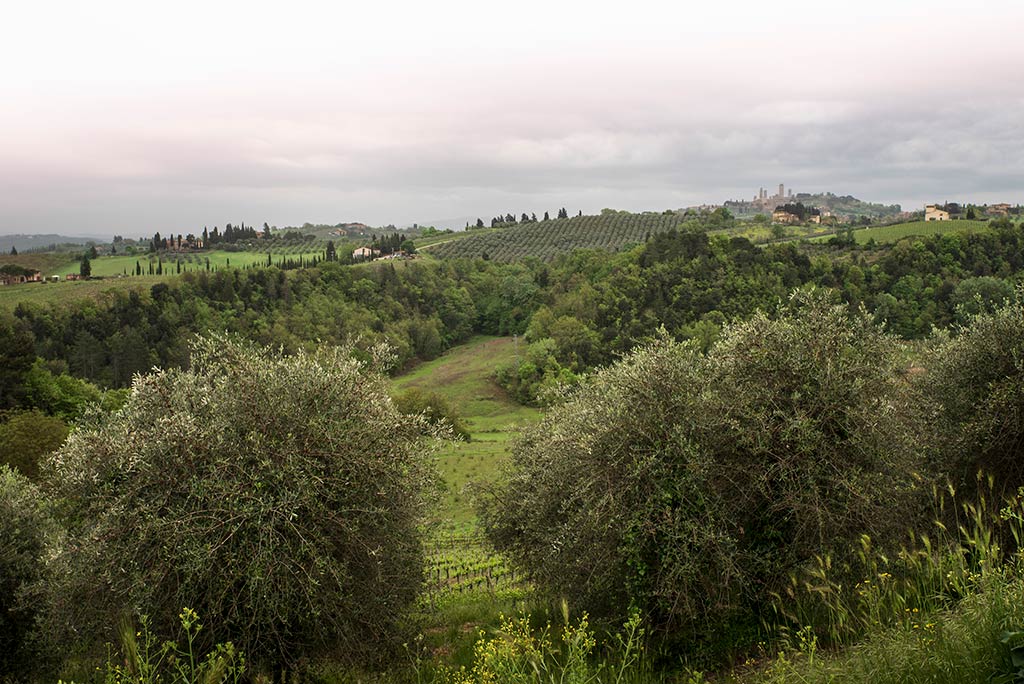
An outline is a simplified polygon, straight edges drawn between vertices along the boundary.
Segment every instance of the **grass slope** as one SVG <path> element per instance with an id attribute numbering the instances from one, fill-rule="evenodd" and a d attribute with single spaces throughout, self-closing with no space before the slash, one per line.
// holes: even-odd
<path id="1" fill-rule="evenodd" d="M 0 265 L 13 264 L 25 268 L 39 270 L 44 276 L 62 272 L 62 270 L 72 264 L 77 265 L 72 254 L 61 252 L 40 252 L 14 255 L 5 254 L 0 256 Z"/>
<path id="2" fill-rule="evenodd" d="M 206 260 L 209 260 L 210 270 L 228 267 L 242 268 L 253 265 L 264 266 L 267 262 L 267 253 L 251 251 L 232 252 L 217 250 L 177 255 L 167 254 L 161 256 L 164 272 L 177 273 L 176 262 L 180 260 L 182 264 L 182 272 L 206 270 Z M 149 263 L 153 263 L 155 268 L 158 261 L 156 255 L 116 255 L 100 257 L 91 261 L 92 275 L 97 276 L 113 276 L 133 273 L 137 262 L 141 265 L 144 273 L 148 273 Z M 294 252 L 284 255 L 288 259 L 311 258 L 315 256 L 322 256 L 322 251 Z M 55 272 L 62 275 L 78 272 L 79 265 L 76 261 Z M 271 252 L 271 260 L 275 265 L 283 255 L 279 252 Z"/>
<path id="3" fill-rule="evenodd" d="M 865 244 L 872 240 L 880 244 L 894 243 L 906 237 L 917 236 L 926 236 L 950 233 L 963 233 L 987 230 L 987 222 L 979 221 L 958 220 L 956 221 L 918 221 L 854 230 L 853 235 L 858 244 Z M 812 241 L 826 241 L 834 236 L 828 235 L 817 238 L 812 238 Z"/>
<path id="4" fill-rule="evenodd" d="M 104 297 L 105 293 L 115 290 L 146 289 L 157 283 L 177 276 L 166 275 L 164 276 L 148 276 L 103 280 L 79 281 L 68 281 L 56 283 L 29 283 L 5 287 L 0 287 L 0 309 L 12 311 L 21 303 L 45 305 L 55 303 L 68 303 L 84 300 L 98 301 Z"/>
<path id="5" fill-rule="evenodd" d="M 516 426 L 539 419 L 540 411 L 514 403 L 492 378 L 496 367 L 515 358 L 516 342 L 511 338 L 477 337 L 465 344 L 454 348 L 438 359 L 421 364 L 393 381 L 395 393 L 415 387 L 443 395 L 465 420 L 472 435 L 472 441 L 447 445 L 439 456 L 439 467 L 446 483 L 441 516 L 458 526 L 471 526 L 476 518 L 465 486 L 471 482 L 491 480 L 507 456 L 509 439 L 515 434 Z"/>
<path id="6" fill-rule="evenodd" d="M 167 256 L 162 259 L 164 274 L 148 276 L 150 260 L 156 269 L 157 259 L 156 255 L 128 255 L 102 256 L 90 262 L 93 276 L 106 279 L 99 280 L 47 283 L 30 283 L 0 288 L 0 309 L 12 310 L 21 302 L 42 304 L 86 299 L 97 300 L 110 290 L 147 289 L 158 283 L 177 277 L 176 257 L 182 260 L 182 273 L 206 270 L 206 259 L 210 259 L 210 270 L 266 265 L 267 256 L 266 252 L 232 252 L 214 250 L 207 252 Z M 11 263 L 41 270 L 45 276 L 54 275 L 64 276 L 80 272 L 80 264 L 71 255 L 60 253 L 42 253 L 0 257 L 0 265 Z M 295 251 L 283 253 L 284 258 L 294 260 L 301 257 L 308 260 L 315 256 L 322 257 L 322 251 Z M 142 267 L 144 275 L 117 278 L 125 273 L 134 274 L 137 261 Z M 282 257 L 282 253 L 271 251 L 271 259 L 275 265 Z"/>
<path id="7" fill-rule="evenodd" d="M 463 237 L 436 243 L 428 252 L 440 258 L 481 258 L 486 254 L 492 261 L 511 262 L 527 257 L 533 257 L 546 261 L 582 248 L 618 251 L 632 244 L 643 242 L 647 235 L 666 231 L 679 226 L 681 218 L 674 214 L 648 213 L 639 214 L 616 213 L 607 215 L 583 216 L 516 225 L 494 230 L 471 231 Z"/>

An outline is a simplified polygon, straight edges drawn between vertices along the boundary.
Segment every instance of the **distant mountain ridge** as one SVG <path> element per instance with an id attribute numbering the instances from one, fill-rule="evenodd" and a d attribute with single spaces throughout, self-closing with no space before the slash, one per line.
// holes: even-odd
<path id="1" fill-rule="evenodd" d="M 20 252 L 35 249 L 44 249 L 54 246 L 69 245 L 67 246 L 84 245 L 92 243 L 101 244 L 110 242 L 111 237 L 81 236 L 71 236 L 55 234 L 11 234 L 9 235 L 0 235 L 0 253 L 9 253 L 13 247 Z"/>

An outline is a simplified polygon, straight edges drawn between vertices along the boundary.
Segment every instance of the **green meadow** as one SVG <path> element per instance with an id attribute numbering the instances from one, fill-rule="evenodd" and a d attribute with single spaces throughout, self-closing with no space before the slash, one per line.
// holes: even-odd
<path id="1" fill-rule="evenodd" d="M 906 237 L 917 236 L 926 236 L 953 233 L 964 233 L 987 230 L 987 222 L 981 221 L 955 220 L 957 221 L 918 221 L 875 227 L 854 230 L 853 235 L 857 243 L 863 245 L 872 240 L 880 244 L 894 243 Z M 812 239 L 812 241 L 826 241 L 835 236 L 828 235 Z"/>
<path id="2" fill-rule="evenodd" d="M 441 518 L 459 527 L 472 527 L 475 516 L 472 505 L 472 483 L 492 480 L 508 455 L 510 442 L 519 427 L 539 419 L 539 410 L 516 404 L 494 380 L 494 370 L 500 365 L 514 360 L 517 346 L 524 344 L 511 338 L 480 336 L 450 350 L 440 358 L 420 364 L 394 380 L 393 385 L 396 394 L 413 387 L 441 394 L 465 421 L 472 436 L 470 441 L 447 444 L 440 453 L 438 465 L 444 479 Z"/>
<path id="3" fill-rule="evenodd" d="M 181 262 L 181 272 L 190 272 L 207 270 L 207 261 L 211 270 L 229 267 L 242 268 L 255 265 L 266 266 L 268 261 L 268 252 L 244 251 L 232 252 L 220 250 L 213 250 L 203 252 L 175 254 L 170 253 L 162 255 L 159 259 L 154 255 L 124 255 L 102 256 L 91 261 L 92 275 L 103 276 L 132 275 L 135 271 L 137 262 L 142 268 L 144 274 L 148 274 L 149 264 L 156 268 L 158 263 L 162 263 L 164 274 L 177 274 L 177 264 Z M 296 260 L 302 258 L 307 260 L 323 256 L 323 250 L 317 250 L 287 254 L 270 252 L 270 260 L 274 265 L 282 258 Z M 66 264 L 54 273 L 60 275 L 78 273 L 79 263 L 75 261 Z"/>

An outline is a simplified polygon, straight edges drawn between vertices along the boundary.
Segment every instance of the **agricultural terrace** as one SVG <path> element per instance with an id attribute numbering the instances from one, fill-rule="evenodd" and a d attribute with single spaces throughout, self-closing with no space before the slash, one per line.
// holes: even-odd
<path id="1" fill-rule="evenodd" d="M 578 249 L 601 249 L 609 251 L 619 251 L 630 245 L 643 242 L 649 235 L 677 228 L 682 220 L 677 214 L 647 213 L 612 213 L 599 215 L 591 215 L 514 225 L 484 232 L 471 231 L 465 237 L 437 243 L 429 249 L 430 253 L 441 258 L 486 258 L 500 262 L 511 262 L 530 256 L 549 261 Z"/>

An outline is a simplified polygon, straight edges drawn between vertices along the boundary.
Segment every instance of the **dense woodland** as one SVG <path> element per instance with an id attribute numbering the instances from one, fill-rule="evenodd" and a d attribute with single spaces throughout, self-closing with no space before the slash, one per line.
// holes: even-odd
<path id="1" fill-rule="evenodd" d="M 548 265 L 532 259 L 513 265 L 457 260 L 350 268 L 331 263 L 286 272 L 273 268 L 183 274 L 179 280 L 154 285 L 149 292 L 113 292 L 99 303 L 19 305 L 7 326 L 30 332 L 35 355 L 103 387 L 126 387 L 137 372 L 186 364 L 190 336 L 210 329 L 235 332 L 260 343 L 290 350 L 351 340 L 363 347 L 385 340 L 394 346 L 400 367 L 415 359 L 429 359 L 474 333 L 523 334 L 530 347 L 527 357 L 541 375 L 563 369 L 576 373 L 610 362 L 664 327 L 677 339 L 700 338 L 707 344 L 725 323 L 774 306 L 794 289 L 808 285 L 835 289 L 846 303 L 865 306 L 890 331 L 903 339 L 920 339 L 1010 295 L 1024 260 L 1024 236 L 1008 221 L 985 233 L 954 234 L 908 239 L 887 247 L 807 246 L 792 242 L 760 247 L 743 238 L 713 236 L 699 230 L 658 232 L 634 249 L 612 256 L 600 251 L 579 251 Z M 519 368 L 523 381 L 533 383 L 534 370 Z M 532 390 L 517 392 L 525 399 L 533 398 Z"/>
<path id="2" fill-rule="evenodd" d="M 1006 598 L 1000 625 L 1024 618 L 1013 597 L 1023 596 L 1016 552 L 1024 531 L 1020 462 L 1024 312 L 1018 287 L 1024 263 L 1024 230 L 1005 219 L 980 232 L 905 239 L 892 245 L 787 242 L 762 246 L 694 225 L 655 231 L 622 253 L 582 249 L 552 260 L 435 259 L 350 265 L 327 260 L 309 268 L 256 267 L 189 273 L 143 290 L 111 291 L 98 300 L 19 305 L 0 317 L 0 453 L 14 470 L 0 469 L 0 539 L 18 551 L 5 557 L 0 659 L 5 677 L 83 673 L 112 641 L 137 654 L 149 629 L 207 652 L 214 682 L 242 675 L 238 650 L 248 653 L 251 674 L 304 676 L 322 659 L 409 681 L 544 681 L 543 667 L 586 681 L 680 679 L 781 653 L 766 681 L 819 681 L 811 671 L 787 669 L 786 648 L 839 647 L 972 615 L 979 602 Z M 505 623 L 499 640 L 480 639 L 468 671 L 426 671 L 416 651 L 413 671 L 393 669 L 409 651 L 408 616 L 423 576 L 423 521 L 436 485 L 431 450 L 460 430 L 422 408 L 405 411 L 388 396 L 385 375 L 431 358 L 479 333 L 520 336 L 525 344 L 494 376 L 519 402 L 548 406 L 544 419 L 516 442 L 504 477 L 479 491 L 480 516 L 491 543 L 536 585 L 536 613 L 567 600 L 557 638 L 526 621 Z M 122 672 L 107 662 L 106 681 L 143 681 L 129 657 Z M 1013 646 L 990 657 L 1012 664 Z M 120 629 L 126 612 L 142 626 Z M 616 647 L 596 650 L 598 632 Z"/>

